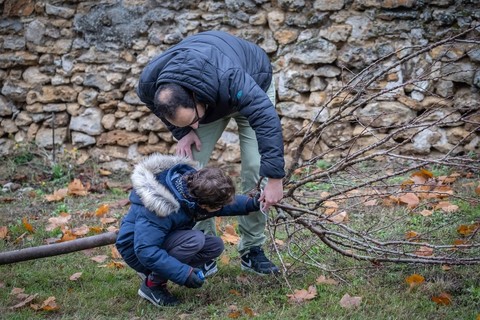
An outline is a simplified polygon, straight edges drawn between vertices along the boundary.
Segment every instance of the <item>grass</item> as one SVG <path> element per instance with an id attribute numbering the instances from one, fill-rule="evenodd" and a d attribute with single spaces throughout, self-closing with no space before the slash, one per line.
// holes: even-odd
<path id="1" fill-rule="evenodd" d="M 227 244 L 225 254 L 230 262 L 219 261 L 219 272 L 207 281 L 202 288 L 196 290 L 170 284 L 171 291 L 184 302 L 179 306 L 174 308 L 157 308 L 137 296 L 140 280 L 132 269 L 118 268 L 108 263 L 119 260 L 112 257 L 111 245 L 63 255 L 0 266 L 0 319 L 245 319 L 392 319 L 478 319 L 480 312 L 480 283 L 478 266 L 452 266 L 448 269 L 439 265 L 389 264 L 375 264 L 351 259 L 335 252 L 309 233 L 297 232 L 293 240 L 310 248 L 308 252 L 314 262 L 325 265 L 324 269 L 294 260 L 284 247 L 280 246 L 281 255 L 288 272 L 286 277 L 264 277 L 244 272 L 240 268 L 240 260 L 234 245 Z M 125 185 L 129 183 L 127 174 L 116 173 L 107 177 L 98 175 L 95 164 L 73 168 L 69 162 L 58 162 L 54 168 L 43 160 L 24 151 L 17 158 L 1 159 L 5 165 L 0 170 L 0 177 L 6 181 L 18 179 L 23 188 L 28 186 L 34 188 L 30 192 L 0 193 L 0 226 L 8 226 L 8 237 L 0 240 L 0 252 L 44 244 L 46 239 L 61 236 L 61 230 L 45 231 L 48 219 L 67 211 L 72 217 L 71 228 L 85 224 L 89 226 L 100 225 L 99 218 L 91 215 L 103 203 L 113 204 L 109 217 L 121 218 L 129 208 L 113 205 L 128 197 Z M 395 233 L 401 234 L 411 226 L 420 231 L 438 223 L 449 223 L 451 217 L 435 213 L 429 218 L 389 209 L 385 211 L 352 213 L 352 222 L 362 221 L 366 224 L 390 216 L 403 215 L 408 223 L 395 228 L 383 230 L 386 238 Z M 44 196 L 68 184 L 69 180 L 60 174 L 61 172 L 70 177 L 84 179 L 99 191 L 89 193 L 88 197 L 68 197 L 59 202 L 46 202 Z M 28 306 L 11 309 L 18 302 L 11 293 L 14 288 L 23 288 L 27 294 L 38 294 L 34 302 L 38 304 L 50 297 L 55 297 L 59 309 L 55 311 L 36 311 Z M 292 303 L 287 296 L 295 290 L 305 289 L 313 285 L 317 289 L 316 298 L 302 303 Z M 457 201 L 465 221 L 473 222 L 480 217 L 480 208 L 465 202 Z M 345 294 L 362 298 L 360 307 L 351 309 L 343 308 L 339 302 Z M 425 282 L 411 289 L 404 279 L 415 273 L 425 276 Z M 438 305 L 430 299 L 446 291 L 452 296 L 451 305 Z M 338 281 L 338 285 L 319 284 L 315 281 L 321 274 Z M 266 247 L 268 254 L 280 266 L 280 262 L 269 242 Z M 35 229 L 35 233 L 28 233 L 22 220 L 25 216 Z M 98 263 L 90 259 L 99 255 L 109 256 L 105 262 Z M 279 228 L 276 237 L 287 241 L 287 234 Z M 78 271 L 83 274 L 75 281 L 68 279 Z M 234 223 L 235 219 L 224 219 L 221 224 Z M 114 187 L 98 188 L 106 183 Z M 26 177 L 18 177 L 19 173 L 24 173 Z"/>

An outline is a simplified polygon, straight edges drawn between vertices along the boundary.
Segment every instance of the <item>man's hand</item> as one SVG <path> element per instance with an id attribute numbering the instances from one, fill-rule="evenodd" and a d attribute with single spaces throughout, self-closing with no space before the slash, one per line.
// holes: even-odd
<path id="1" fill-rule="evenodd" d="M 197 274 L 201 270 L 197 268 L 192 268 L 188 277 L 184 285 L 189 288 L 199 288 L 203 285 L 204 281 L 204 280 L 200 278 Z"/>
<path id="2" fill-rule="evenodd" d="M 283 197 L 283 188 L 282 179 L 276 179 L 268 178 L 268 181 L 259 200 L 262 204 L 262 209 L 265 211 L 269 210 L 270 206 L 271 206 L 279 202 Z"/>
<path id="3" fill-rule="evenodd" d="M 201 142 L 196 133 L 192 130 L 178 141 L 176 149 L 176 155 L 180 156 L 187 157 L 193 160 L 192 150 L 192 146 L 194 143 L 197 150 L 198 151 L 200 151 L 201 147 Z"/>

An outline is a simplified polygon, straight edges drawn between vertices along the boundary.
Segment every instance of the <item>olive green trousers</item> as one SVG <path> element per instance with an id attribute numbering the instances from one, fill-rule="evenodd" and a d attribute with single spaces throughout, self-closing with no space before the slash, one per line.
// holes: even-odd
<path id="1" fill-rule="evenodd" d="M 201 150 L 197 151 L 195 147 L 192 147 L 193 156 L 195 160 L 199 162 L 201 166 L 205 166 L 210 159 L 216 144 L 230 121 L 233 117 L 237 125 L 240 144 L 241 160 L 241 182 L 242 192 L 247 192 L 256 187 L 259 179 L 260 157 L 257 140 L 255 132 L 251 127 L 247 119 L 239 113 L 235 113 L 211 123 L 200 125 L 196 132 L 202 144 Z M 246 216 L 238 216 L 238 227 L 241 238 L 238 245 L 238 250 L 241 254 L 247 251 L 250 247 L 263 245 L 266 239 L 265 233 L 266 219 L 265 215 L 261 211 L 253 212 Z M 216 235 L 215 220 L 212 218 L 197 223 L 194 229 L 202 230 L 207 234 Z M 275 107 L 275 84 L 272 77 L 272 82 L 266 93 Z"/>

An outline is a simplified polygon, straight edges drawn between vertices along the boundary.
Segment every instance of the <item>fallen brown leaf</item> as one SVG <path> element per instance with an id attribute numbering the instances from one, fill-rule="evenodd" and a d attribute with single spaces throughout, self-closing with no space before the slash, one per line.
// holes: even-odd
<path id="1" fill-rule="evenodd" d="M 86 196 L 88 193 L 87 189 L 85 187 L 79 179 L 74 179 L 68 186 L 68 194 L 71 195 L 82 196 Z"/>
<path id="2" fill-rule="evenodd" d="M 9 308 L 12 309 L 17 309 L 23 307 L 35 299 L 38 295 L 39 294 L 32 294 L 34 295 L 29 295 L 23 300 L 15 305 Z"/>
<path id="3" fill-rule="evenodd" d="M 409 289 L 411 289 L 425 282 L 425 278 L 422 276 L 418 274 L 413 274 L 409 276 L 404 280 L 409 284 Z"/>
<path id="4" fill-rule="evenodd" d="M 68 189 L 66 188 L 62 188 L 64 189 L 55 190 L 53 194 L 49 195 L 46 195 L 45 198 L 48 202 L 54 202 L 63 200 L 67 195 L 68 193 Z"/>
<path id="5" fill-rule="evenodd" d="M 5 226 L 0 226 L 0 239 L 5 239 L 8 233 L 8 228 Z"/>
<path id="6" fill-rule="evenodd" d="M 294 290 L 294 294 L 287 294 L 287 297 L 289 297 L 290 302 L 300 303 L 305 302 L 305 301 L 314 299 L 317 295 L 317 291 L 315 286 L 309 286 L 308 290 L 302 289 L 298 290 Z"/>
<path id="7" fill-rule="evenodd" d="M 329 278 L 328 278 L 323 275 L 321 275 L 316 279 L 316 283 L 319 284 L 337 285 L 338 283 L 339 282 L 333 279 Z"/>
<path id="8" fill-rule="evenodd" d="M 452 296 L 449 294 L 445 292 L 443 292 L 438 295 L 439 296 L 434 296 L 430 299 L 434 302 L 439 305 L 450 305 L 452 301 Z"/>
<path id="9" fill-rule="evenodd" d="M 433 248 L 428 247 L 424 246 L 421 246 L 415 253 L 415 255 L 420 256 L 432 256 L 433 254 Z"/>
<path id="10" fill-rule="evenodd" d="M 400 204 L 401 203 L 405 204 L 410 208 L 415 208 L 420 203 L 420 199 L 413 193 L 407 193 L 399 197 Z"/>
<path id="11" fill-rule="evenodd" d="M 226 225 L 225 227 L 225 231 L 221 237 L 223 241 L 232 244 L 237 244 L 240 238 L 239 236 L 232 225 Z"/>
<path id="12" fill-rule="evenodd" d="M 95 256 L 90 259 L 98 263 L 102 263 L 106 261 L 105 260 L 109 257 L 106 255 L 99 255 Z"/>
<path id="13" fill-rule="evenodd" d="M 359 307 L 361 303 L 362 299 L 361 297 L 357 296 L 351 296 L 347 293 L 341 298 L 340 302 L 339 302 L 342 307 L 348 309 Z"/>
<path id="14" fill-rule="evenodd" d="M 81 277 L 82 273 L 83 272 L 78 272 L 76 273 L 75 273 L 69 277 L 69 280 L 74 281 L 78 280 Z"/>

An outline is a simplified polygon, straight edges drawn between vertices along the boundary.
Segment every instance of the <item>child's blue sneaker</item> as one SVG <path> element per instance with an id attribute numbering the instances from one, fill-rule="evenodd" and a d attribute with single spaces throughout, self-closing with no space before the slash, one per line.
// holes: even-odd
<path id="1" fill-rule="evenodd" d="M 141 286 L 138 291 L 139 296 L 149 301 L 153 304 L 158 307 L 165 306 L 173 306 L 177 305 L 181 302 L 167 290 L 166 284 L 150 287 L 146 286 L 146 281 L 143 281 Z"/>

